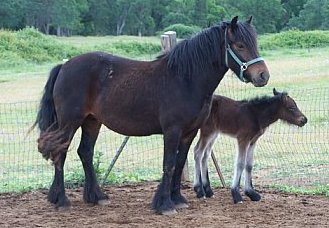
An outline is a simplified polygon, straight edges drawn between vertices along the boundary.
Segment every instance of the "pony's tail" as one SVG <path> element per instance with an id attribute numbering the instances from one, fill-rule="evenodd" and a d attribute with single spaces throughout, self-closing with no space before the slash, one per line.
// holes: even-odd
<path id="1" fill-rule="evenodd" d="M 32 127 L 31 127 L 30 131 L 37 125 L 40 130 L 41 134 L 47 130 L 50 126 L 55 127 L 54 125 L 57 125 L 57 118 L 54 104 L 53 95 L 53 91 L 55 82 L 57 78 L 59 72 L 63 64 L 59 64 L 52 69 L 49 77 L 44 88 L 44 92 L 40 103 L 39 109 L 36 120 Z"/>

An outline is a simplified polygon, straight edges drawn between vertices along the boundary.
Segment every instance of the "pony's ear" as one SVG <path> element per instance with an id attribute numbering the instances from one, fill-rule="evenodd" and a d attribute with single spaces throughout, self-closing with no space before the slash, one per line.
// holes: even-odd
<path id="1" fill-rule="evenodd" d="M 279 94 L 279 92 L 277 92 L 277 91 L 274 87 L 273 89 L 273 93 L 275 96 Z"/>
<path id="2" fill-rule="evenodd" d="M 254 16 L 250 16 L 250 17 L 246 22 L 249 24 L 251 24 L 253 17 Z"/>
<path id="3" fill-rule="evenodd" d="M 231 21 L 230 26 L 232 30 L 235 30 L 237 28 L 238 16 L 237 16 L 233 17 L 233 19 Z"/>

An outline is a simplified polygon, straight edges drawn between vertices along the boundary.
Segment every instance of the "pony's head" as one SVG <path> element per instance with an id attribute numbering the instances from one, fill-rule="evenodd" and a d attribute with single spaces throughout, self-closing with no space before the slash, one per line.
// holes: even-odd
<path id="1" fill-rule="evenodd" d="M 286 93 L 285 92 L 279 93 L 274 87 L 273 92 L 274 96 L 275 96 L 279 97 L 280 101 L 279 112 L 278 110 L 279 119 L 280 119 L 289 123 L 292 124 L 296 125 L 300 127 L 304 126 L 307 122 L 307 117 L 301 112 L 297 106 L 296 102 Z"/>
<path id="2" fill-rule="evenodd" d="M 255 30 L 253 26 L 251 25 L 252 17 L 245 22 L 238 21 L 238 17 L 236 15 L 227 25 L 225 29 L 225 63 L 227 67 L 234 71 L 234 73 L 238 76 L 240 80 L 247 83 L 251 82 L 254 86 L 259 87 L 266 85 L 269 79 L 270 75 L 266 65 L 263 59 L 259 56 L 257 44 L 257 35 Z"/>

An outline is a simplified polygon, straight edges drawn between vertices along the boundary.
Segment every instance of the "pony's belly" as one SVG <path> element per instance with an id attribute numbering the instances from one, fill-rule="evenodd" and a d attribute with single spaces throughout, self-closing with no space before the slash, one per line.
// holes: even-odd
<path id="1" fill-rule="evenodd" d="M 151 121 L 138 121 L 123 119 L 115 118 L 117 119 L 108 119 L 102 122 L 106 127 L 120 134 L 126 135 L 129 136 L 148 136 L 154 134 L 161 134 L 162 132 L 161 125 L 156 122 L 149 120 Z"/>

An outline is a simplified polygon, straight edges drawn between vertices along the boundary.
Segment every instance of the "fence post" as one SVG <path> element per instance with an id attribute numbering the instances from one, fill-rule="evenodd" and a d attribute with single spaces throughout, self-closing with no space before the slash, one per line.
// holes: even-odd
<path id="1" fill-rule="evenodd" d="M 176 32 L 174 31 L 168 31 L 161 35 L 161 42 L 162 52 L 165 53 L 169 51 L 176 45 L 177 41 L 176 36 Z M 188 160 L 186 160 L 186 162 L 184 166 L 181 178 L 182 181 L 185 181 L 189 180 L 188 165 Z"/>
<path id="2" fill-rule="evenodd" d="M 176 44 L 177 43 L 176 38 L 176 32 L 172 31 L 168 31 L 161 35 L 161 42 L 162 52 L 164 53 L 170 51 Z"/>

